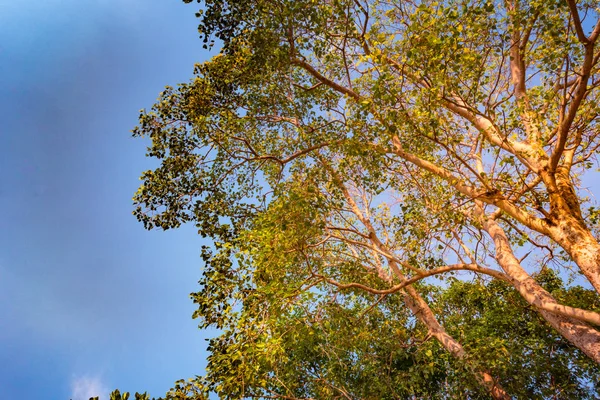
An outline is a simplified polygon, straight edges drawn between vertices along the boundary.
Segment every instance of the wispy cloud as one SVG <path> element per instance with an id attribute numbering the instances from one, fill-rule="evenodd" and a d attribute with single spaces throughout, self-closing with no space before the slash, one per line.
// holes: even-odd
<path id="1" fill-rule="evenodd" d="M 92 397 L 99 396 L 101 400 L 108 399 L 108 389 L 99 376 L 85 376 L 74 377 L 71 382 L 71 400 L 87 400 Z"/>

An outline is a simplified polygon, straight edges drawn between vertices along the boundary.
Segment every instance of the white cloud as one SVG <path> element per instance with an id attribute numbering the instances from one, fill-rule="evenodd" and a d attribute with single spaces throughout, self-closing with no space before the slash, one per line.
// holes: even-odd
<path id="1" fill-rule="evenodd" d="M 101 400 L 108 399 L 108 389 L 99 376 L 80 376 L 72 379 L 71 384 L 71 400 L 88 400 L 89 398 L 99 396 Z"/>

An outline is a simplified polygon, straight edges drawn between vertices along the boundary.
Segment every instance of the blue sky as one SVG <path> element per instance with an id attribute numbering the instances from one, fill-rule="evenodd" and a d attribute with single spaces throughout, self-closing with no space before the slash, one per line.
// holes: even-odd
<path id="1" fill-rule="evenodd" d="M 34 2 L 0 0 L 0 208 L 4 211 L 0 223 L 0 398 L 88 400 L 89 395 L 105 396 L 111 388 L 146 391 L 161 396 L 178 379 L 203 373 L 207 332 L 199 331 L 191 317 L 194 307 L 188 295 L 197 288 L 201 264 L 198 251 L 202 243 L 191 227 L 169 232 L 147 232 L 132 216 L 131 198 L 138 185 L 140 172 L 153 166 L 144 156 L 146 142 L 129 136 L 140 108 L 150 107 L 164 86 L 190 79 L 194 64 L 209 57 L 197 36 L 194 13 L 199 5 L 187 5 L 178 0 L 46 0 Z"/>

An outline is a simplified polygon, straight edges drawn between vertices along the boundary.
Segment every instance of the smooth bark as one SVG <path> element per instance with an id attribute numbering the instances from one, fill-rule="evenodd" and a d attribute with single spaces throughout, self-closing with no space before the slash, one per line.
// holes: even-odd
<path id="1" fill-rule="evenodd" d="M 483 221 L 483 227 L 493 240 L 496 248 L 496 259 L 501 267 L 513 280 L 513 285 L 528 303 L 537 308 L 545 320 L 552 326 L 566 339 L 576 346 L 596 362 L 600 364 L 600 332 L 587 324 L 575 318 L 569 317 L 542 310 L 561 305 L 523 269 L 513 252 L 507 237 L 504 231 L 495 220 L 490 218 Z"/>

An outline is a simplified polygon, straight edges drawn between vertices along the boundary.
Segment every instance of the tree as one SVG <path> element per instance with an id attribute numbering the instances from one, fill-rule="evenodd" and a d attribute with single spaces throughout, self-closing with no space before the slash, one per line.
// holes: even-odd
<path id="1" fill-rule="evenodd" d="M 445 324 L 441 297 L 432 297 L 423 280 L 430 277 L 443 285 L 457 276 L 497 280 L 513 288 L 541 319 L 531 319 L 543 329 L 548 323 L 561 338 L 598 364 L 600 360 L 600 316 L 591 304 L 567 302 L 544 287 L 534 273 L 551 268 L 570 271 L 586 279 L 597 294 L 600 289 L 600 244 L 597 239 L 598 211 L 582 193 L 581 178 L 594 166 L 598 137 L 598 74 L 600 22 L 597 2 L 457 0 L 445 1 L 362 1 L 358 0 L 240 1 L 208 0 L 200 14 L 199 31 L 208 48 L 216 38 L 224 47 L 213 59 L 196 67 L 193 81 L 165 90 L 151 111 L 143 111 L 134 135 L 151 137 L 148 155 L 160 159 L 160 167 L 142 174 L 143 183 L 134 198 L 136 215 L 148 228 L 174 228 L 189 221 L 197 225 L 199 234 L 212 238 L 215 246 L 202 250 L 206 266 L 200 292 L 194 295 L 201 326 L 215 326 L 226 332 L 212 344 L 214 368 L 227 369 L 256 349 L 242 345 L 224 361 L 218 352 L 251 332 L 276 340 L 273 327 L 287 319 L 280 309 L 313 314 L 323 305 L 360 301 L 366 314 L 381 312 L 381 322 L 408 312 L 470 376 L 494 398 L 510 398 L 498 369 L 474 361 L 473 350 Z M 400 305 L 383 313 L 380 301 L 393 297 Z"/>
<path id="2" fill-rule="evenodd" d="M 521 298 L 519 293 L 504 281 L 468 282 L 454 279 L 447 288 L 421 286 L 419 290 L 432 300 L 434 310 L 449 333 L 461 341 L 470 354 L 469 363 L 463 363 L 449 355 L 438 341 L 434 341 L 423 324 L 417 324 L 398 296 L 383 296 L 375 306 L 369 294 L 357 289 L 334 302 L 325 298 L 315 306 L 314 298 L 295 302 L 293 307 L 272 307 L 272 300 L 263 297 L 264 307 L 278 314 L 261 323 L 258 330 L 250 324 L 238 324 L 230 331 L 211 341 L 212 352 L 206 376 L 188 381 L 179 381 L 166 399 L 206 399 L 210 390 L 228 398 L 267 398 L 279 395 L 283 398 L 351 398 L 374 399 L 423 398 L 486 398 L 486 392 L 473 377 L 471 370 L 473 364 L 486 366 L 494 376 L 500 376 L 502 385 L 514 398 L 535 399 L 559 398 L 572 399 L 594 399 L 600 388 L 595 382 L 600 382 L 600 367 L 558 334 Z M 566 288 L 556 273 L 546 270 L 535 277 L 544 288 L 571 305 L 590 304 L 594 310 L 600 309 L 600 302 L 592 291 L 579 288 Z"/>
<path id="3" fill-rule="evenodd" d="M 561 398 L 593 399 L 599 393 L 592 382 L 600 382 L 600 367 L 558 334 L 506 283 L 497 281 L 489 283 L 454 280 L 447 289 L 419 286 L 420 292 L 430 300 L 434 311 L 449 334 L 458 340 L 469 353 L 467 361 L 454 358 L 432 336 L 425 325 L 417 323 L 399 296 L 382 296 L 374 306 L 374 298 L 360 289 L 354 289 L 338 294 L 335 302 L 329 298 L 296 300 L 293 307 L 285 307 L 269 298 L 261 298 L 262 307 L 253 307 L 256 313 L 269 311 L 269 319 L 255 317 L 251 323 L 232 324 L 223 335 L 211 341 L 207 375 L 198 381 L 205 389 L 214 391 L 223 398 L 273 398 L 408 399 L 487 398 L 486 391 L 473 376 L 473 369 L 487 370 L 513 398 L 534 399 Z M 544 287 L 570 304 L 590 303 L 597 311 L 600 304 L 592 291 L 565 288 L 553 273 L 546 271 L 538 278 Z"/>
<path id="4" fill-rule="evenodd" d="M 156 398 L 152 398 L 152 400 L 196 400 L 194 399 L 203 400 L 208 399 L 200 391 L 200 387 L 190 379 L 188 382 L 181 380 L 176 382 L 175 387 L 170 390 L 164 397 Z M 125 392 L 121 393 L 118 389 L 109 394 L 109 400 L 130 400 L 130 392 Z M 145 392 L 142 394 L 136 392 L 134 396 L 136 400 L 151 400 L 150 396 Z M 98 396 L 88 399 L 91 400 L 99 400 Z"/>

